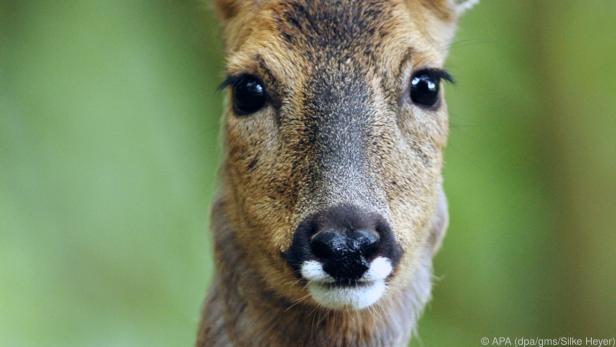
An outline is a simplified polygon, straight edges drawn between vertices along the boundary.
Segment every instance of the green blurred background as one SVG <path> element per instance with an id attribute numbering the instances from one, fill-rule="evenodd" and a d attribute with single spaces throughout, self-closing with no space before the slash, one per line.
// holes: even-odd
<path id="1" fill-rule="evenodd" d="M 215 182 L 220 150 L 218 132 L 223 96 L 214 89 L 222 79 L 222 51 L 216 23 L 206 4 L 181 0 L 0 1 L 0 346 L 188 346 L 193 343 L 201 302 L 213 269 L 207 230 L 207 213 Z M 615 337 L 616 333 L 616 21 L 616 0 L 485 0 L 464 17 L 447 65 L 459 83 L 447 89 L 452 135 L 446 156 L 446 188 L 450 200 L 451 224 L 443 248 L 435 261 L 437 283 L 412 346 L 478 346 L 481 336 L 577 336 Z"/>

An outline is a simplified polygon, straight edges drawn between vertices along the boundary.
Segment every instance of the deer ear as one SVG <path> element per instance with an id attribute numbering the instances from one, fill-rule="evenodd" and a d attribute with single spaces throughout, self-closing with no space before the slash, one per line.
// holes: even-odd
<path id="1" fill-rule="evenodd" d="M 246 7 L 251 5 L 255 1 L 249 0 L 214 0 L 213 3 L 215 13 L 216 13 L 221 21 L 225 21 L 230 19 L 234 17 L 238 14 Z"/>
<path id="2" fill-rule="evenodd" d="M 477 4 L 480 0 L 418 0 L 421 5 L 425 8 L 432 11 L 435 16 L 439 19 L 446 22 L 455 22 L 464 12 L 472 7 Z"/>
<path id="3" fill-rule="evenodd" d="M 220 20 L 224 21 L 229 19 L 237 14 L 239 7 L 238 1 L 234 0 L 213 0 L 213 6 L 214 10 Z"/>
<path id="4" fill-rule="evenodd" d="M 480 1 L 478 0 L 447 0 L 449 3 L 450 8 L 453 10 L 456 15 L 460 15 L 461 14 L 475 5 Z"/>

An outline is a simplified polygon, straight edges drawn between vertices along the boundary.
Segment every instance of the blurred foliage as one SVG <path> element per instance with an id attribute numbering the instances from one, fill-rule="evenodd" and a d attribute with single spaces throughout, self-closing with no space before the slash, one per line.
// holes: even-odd
<path id="1" fill-rule="evenodd" d="M 214 18 L 203 3 L 176 0 L 90 1 L 55 2 L 31 0 L 0 2 L 0 346 L 184 346 L 193 344 L 201 303 L 212 268 L 211 250 L 208 244 L 207 215 L 219 160 L 218 121 L 222 108 L 222 96 L 214 90 L 222 78 L 222 51 Z M 616 2 L 604 0 L 486 0 L 466 15 L 452 49 L 448 67 L 459 82 L 447 90 L 452 127 L 445 174 L 452 220 L 443 249 L 436 259 L 435 297 L 424 314 L 413 346 L 474 346 L 482 336 L 616 336 L 616 97 Z"/>

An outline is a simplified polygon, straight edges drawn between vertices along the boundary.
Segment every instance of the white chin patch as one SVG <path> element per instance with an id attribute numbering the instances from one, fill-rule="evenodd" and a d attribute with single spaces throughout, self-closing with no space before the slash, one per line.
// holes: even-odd
<path id="1" fill-rule="evenodd" d="M 314 300 L 321 305 L 327 308 L 334 309 L 341 309 L 348 308 L 358 310 L 363 309 L 375 303 L 382 297 L 385 292 L 386 286 L 383 280 L 366 283 L 362 283 L 356 286 L 334 287 L 327 284 L 322 284 L 315 282 L 310 282 L 308 286 L 309 292 Z"/>
<path id="2" fill-rule="evenodd" d="M 338 286 L 334 284 L 336 280 L 324 271 L 321 263 L 315 260 L 306 261 L 302 264 L 301 271 L 302 276 L 308 281 L 308 290 L 313 299 L 319 304 L 330 309 L 350 309 L 361 310 L 377 302 L 384 294 L 386 290 L 385 280 L 391 273 L 393 269 L 389 259 L 382 257 L 377 257 L 371 262 L 370 267 L 358 281 L 357 285 L 351 286 Z"/>

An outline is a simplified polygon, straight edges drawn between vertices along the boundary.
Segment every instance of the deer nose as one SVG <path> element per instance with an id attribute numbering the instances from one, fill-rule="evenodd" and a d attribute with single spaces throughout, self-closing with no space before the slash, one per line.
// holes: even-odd
<path id="1" fill-rule="evenodd" d="M 323 270 L 337 280 L 359 280 L 369 267 L 369 261 L 378 249 L 380 238 L 376 231 L 366 229 L 350 230 L 346 231 L 342 230 L 327 229 L 322 231 L 318 231 L 312 238 L 310 242 L 310 247 L 312 252 L 323 264 Z"/>
<path id="2" fill-rule="evenodd" d="M 398 263 L 402 254 L 401 249 L 388 222 L 381 214 L 360 208 L 354 205 L 340 205 L 327 208 L 308 216 L 301 221 L 294 232 L 293 238 L 290 247 L 281 254 L 294 271 L 297 276 L 309 281 L 334 283 L 338 285 L 354 285 L 360 282 L 366 282 L 385 279 L 390 274 Z"/>

